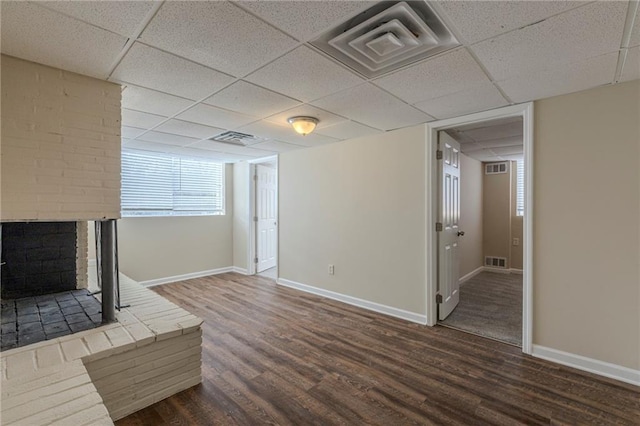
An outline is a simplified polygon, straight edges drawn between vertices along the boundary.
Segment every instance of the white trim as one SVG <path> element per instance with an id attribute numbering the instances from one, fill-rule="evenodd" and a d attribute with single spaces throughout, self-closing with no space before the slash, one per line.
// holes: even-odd
<path id="1" fill-rule="evenodd" d="M 421 314 L 416 313 L 365 300 L 335 292 L 311 286 L 282 278 L 277 278 L 277 284 L 305 292 L 317 295 L 348 304 L 387 315 L 423 325 L 426 325 L 426 316 Z"/>
<path id="2" fill-rule="evenodd" d="M 233 272 L 245 275 L 249 275 L 248 272 L 249 271 L 245 268 L 242 268 L 234 266 L 232 268 L 232 272 Z"/>
<path id="3" fill-rule="evenodd" d="M 523 274 L 523 270 L 521 269 L 512 268 L 508 270 L 512 274 L 524 275 Z"/>
<path id="4" fill-rule="evenodd" d="M 90 267 L 94 266 L 94 268 L 97 264 L 97 263 L 96 259 L 88 259 L 88 266 Z"/>
<path id="5" fill-rule="evenodd" d="M 231 272 L 234 272 L 234 267 L 224 267 L 220 268 L 196 272 L 186 274 L 167 277 L 143 281 L 140 281 L 139 284 L 148 287 L 165 284 L 197 278 L 214 275 Z"/>
<path id="6" fill-rule="evenodd" d="M 247 271 L 247 275 L 254 275 L 258 273 L 256 264 L 254 260 L 256 256 L 257 234 L 257 229 L 256 224 L 253 219 L 255 215 L 256 205 L 256 182 L 254 178 L 257 169 L 256 166 L 261 163 L 276 161 L 276 178 L 277 182 L 276 197 L 277 232 L 276 265 L 276 274 L 278 273 L 280 253 L 279 250 L 280 232 L 279 203 L 279 189 L 280 185 L 279 174 L 279 155 L 273 155 L 271 156 L 247 161 L 249 164 L 249 198 L 248 203 L 249 209 L 249 220 L 250 226 L 247 243 L 248 266 Z"/>
<path id="7" fill-rule="evenodd" d="M 500 268 L 488 266 L 485 266 L 483 267 L 484 271 L 496 273 L 505 274 L 511 274 L 510 269 L 504 268 Z"/>
<path id="8" fill-rule="evenodd" d="M 533 265 L 533 148 L 533 102 L 524 104 L 514 105 L 459 117 L 426 123 L 425 171 L 426 225 L 425 243 L 427 258 L 425 269 L 426 311 L 427 325 L 431 326 L 437 324 L 437 306 L 436 302 L 437 280 L 436 265 L 437 257 L 437 237 L 434 226 L 436 221 L 438 204 L 437 195 L 437 167 L 435 167 L 435 152 L 437 148 L 437 131 L 459 126 L 483 122 L 494 119 L 509 117 L 523 117 L 523 139 L 525 170 L 525 201 L 523 259 L 523 332 L 522 349 L 524 353 L 530 354 L 532 349 L 533 297 L 532 287 L 533 281 L 532 269 Z"/>
<path id="9" fill-rule="evenodd" d="M 484 271 L 484 267 L 482 265 L 474 270 L 468 273 L 459 279 L 459 283 L 462 283 L 472 278 L 480 273 Z"/>
<path id="10" fill-rule="evenodd" d="M 533 345 L 532 356 L 550 361 L 571 367 L 638 386 L 640 386 L 640 370 L 636 370 L 622 366 L 578 355 L 538 345 Z"/>

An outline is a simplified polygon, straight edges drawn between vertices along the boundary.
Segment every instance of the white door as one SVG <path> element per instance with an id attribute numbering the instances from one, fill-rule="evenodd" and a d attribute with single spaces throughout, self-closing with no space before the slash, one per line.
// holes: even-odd
<path id="1" fill-rule="evenodd" d="M 256 252 L 257 264 L 257 272 L 261 272 L 265 270 L 276 266 L 277 246 L 277 173 L 276 169 L 260 165 L 256 165 L 256 203 L 257 237 Z"/>
<path id="2" fill-rule="evenodd" d="M 438 148 L 442 153 L 442 159 L 438 161 L 439 167 L 439 200 L 440 204 L 438 216 L 438 295 L 437 299 L 439 303 L 438 316 L 440 320 L 444 319 L 452 312 L 459 302 L 459 237 L 464 234 L 459 230 L 460 208 L 460 144 L 444 132 L 439 132 Z"/>

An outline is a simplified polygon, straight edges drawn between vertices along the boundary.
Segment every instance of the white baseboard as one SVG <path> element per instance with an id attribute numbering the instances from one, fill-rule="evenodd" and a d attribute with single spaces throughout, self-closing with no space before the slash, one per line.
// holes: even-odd
<path id="1" fill-rule="evenodd" d="M 165 284 L 197 278 L 214 275 L 230 272 L 233 272 L 233 267 L 225 267 L 180 275 L 161 278 L 151 280 L 141 281 L 138 283 L 146 287 L 148 287 Z"/>
<path id="2" fill-rule="evenodd" d="M 640 386 L 640 370 L 636 370 L 610 363 L 546 347 L 538 345 L 533 345 L 532 356 L 547 360 L 578 369 L 638 386 Z"/>
<path id="3" fill-rule="evenodd" d="M 248 275 L 248 271 L 246 268 L 242 268 L 234 266 L 232 268 L 232 272 L 241 273 L 239 274 Z"/>
<path id="4" fill-rule="evenodd" d="M 518 269 L 512 268 L 508 271 L 512 274 L 516 274 L 523 275 L 523 271 L 522 269 Z"/>
<path id="5" fill-rule="evenodd" d="M 348 304 L 394 317 L 420 324 L 425 325 L 427 320 L 426 315 L 416 313 L 384 305 L 354 297 L 331 291 L 311 286 L 282 278 L 277 278 L 277 284 L 309 293 L 321 296 Z"/>
<path id="6" fill-rule="evenodd" d="M 505 274 L 510 274 L 510 270 L 505 268 L 499 268 L 487 266 L 483 266 L 483 271 L 498 273 Z"/>
<path id="7" fill-rule="evenodd" d="M 480 273 L 485 269 L 483 268 L 485 267 L 481 266 L 479 267 L 463 276 L 464 277 L 459 278 L 459 283 L 462 283 L 472 278 Z"/>

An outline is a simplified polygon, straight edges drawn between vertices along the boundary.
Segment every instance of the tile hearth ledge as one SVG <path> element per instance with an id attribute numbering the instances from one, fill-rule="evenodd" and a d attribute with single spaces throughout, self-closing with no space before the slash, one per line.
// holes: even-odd
<path id="1" fill-rule="evenodd" d="M 117 313 L 117 322 L 82 332 L 2 352 L 1 357 L 1 405 L 0 422 L 4 425 L 75 424 L 112 424 L 116 420 L 180 391 L 200 383 L 201 341 L 201 319 L 174 304 L 120 273 L 120 289 L 122 303 L 131 305 Z M 95 270 L 89 271 L 90 281 L 95 276 Z"/>

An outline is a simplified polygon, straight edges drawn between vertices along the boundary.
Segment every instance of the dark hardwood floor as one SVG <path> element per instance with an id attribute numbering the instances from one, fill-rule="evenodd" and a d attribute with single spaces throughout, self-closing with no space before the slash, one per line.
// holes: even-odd
<path id="1" fill-rule="evenodd" d="M 369 424 L 390 425 L 413 424 L 640 424 L 640 388 L 523 355 L 519 348 L 442 327 L 431 328 L 410 323 L 312 295 L 277 286 L 271 279 L 230 273 L 155 287 L 158 293 L 204 319 L 202 383 L 116 422 L 118 426 L 130 425 L 319 424 Z"/>

